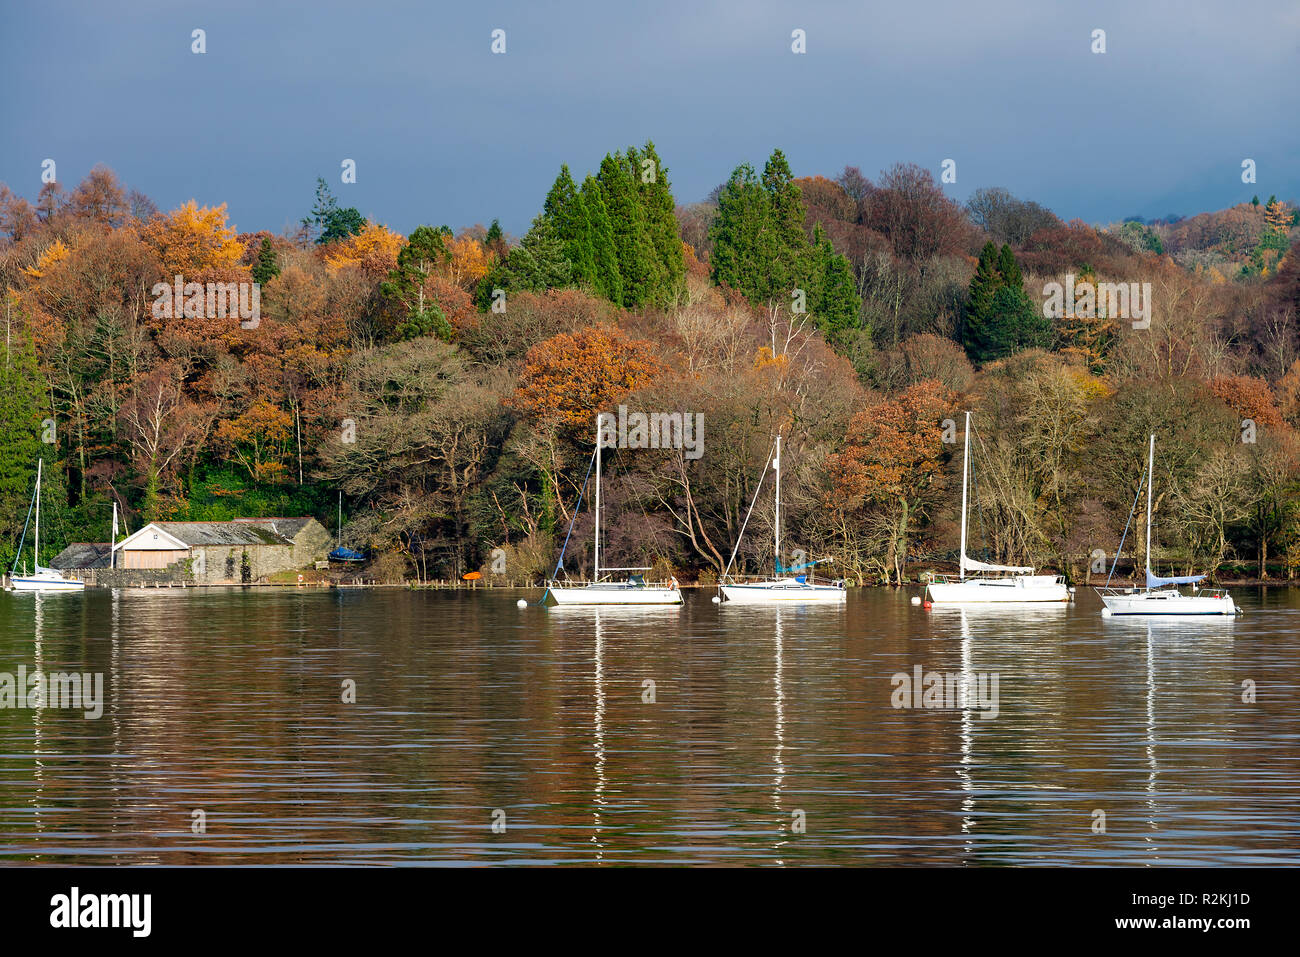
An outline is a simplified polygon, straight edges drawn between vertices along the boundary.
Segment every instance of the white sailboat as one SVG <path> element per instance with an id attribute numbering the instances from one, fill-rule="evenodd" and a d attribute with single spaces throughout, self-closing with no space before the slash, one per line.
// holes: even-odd
<path id="1" fill-rule="evenodd" d="M 681 605 L 683 600 L 675 577 L 666 583 L 646 583 L 641 573 L 649 571 L 649 567 L 600 568 L 601 476 L 601 414 L 597 415 L 594 459 L 595 463 L 595 495 L 593 512 L 595 521 L 593 570 L 592 581 L 555 580 L 563 566 L 563 549 L 552 579 L 548 581 L 542 604 L 549 596 L 558 605 L 637 605 L 644 606 Z M 620 581 L 605 577 L 602 572 L 626 573 L 626 578 Z"/>
<path id="2" fill-rule="evenodd" d="M 84 582 L 74 579 L 65 578 L 61 572 L 55 569 L 42 567 L 39 563 L 40 495 L 43 461 L 38 459 L 38 470 L 34 495 L 35 520 L 34 531 L 34 573 L 18 575 L 17 570 L 18 558 L 17 556 L 10 576 L 11 588 L 16 591 L 82 591 L 85 586 Z"/>
<path id="3" fill-rule="evenodd" d="M 791 577 L 779 577 L 784 573 L 797 573 L 816 566 L 817 561 L 806 562 L 787 568 L 781 564 L 780 477 L 781 437 L 777 435 L 775 442 L 775 449 L 771 462 L 776 473 L 775 484 L 774 555 L 776 577 L 752 582 L 734 580 L 729 576 L 750 514 L 747 514 L 730 560 L 719 585 L 721 601 L 738 604 L 838 603 L 846 602 L 846 589 L 842 581 L 819 582 L 806 574 L 796 574 Z M 762 484 L 760 479 L 759 488 L 755 490 L 755 502 Z M 751 501 L 750 512 L 754 509 Z"/>
<path id="4" fill-rule="evenodd" d="M 1147 491 L 1145 588 L 1098 588 L 1097 592 L 1104 605 L 1102 616 L 1123 615 L 1234 615 L 1239 611 L 1227 590 L 1217 589 L 1208 594 L 1202 594 L 1199 584 L 1207 575 L 1162 577 L 1154 575 L 1151 569 L 1151 529 L 1153 472 L 1155 434 L 1150 435 L 1147 475 Z M 1189 596 L 1180 591 L 1180 585 L 1193 585 L 1193 593 Z M 1111 569 L 1112 576 L 1119 557 L 1118 551 Z"/>
<path id="5" fill-rule="evenodd" d="M 941 575 L 927 585 L 925 603 L 1016 603 L 1069 602 L 1071 592 L 1062 576 L 1034 575 L 1034 567 L 1000 565 L 969 559 L 966 554 L 968 515 L 968 497 L 970 413 L 966 412 L 963 463 L 959 575 L 956 579 Z M 968 577 L 968 571 L 976 574 Z"/>

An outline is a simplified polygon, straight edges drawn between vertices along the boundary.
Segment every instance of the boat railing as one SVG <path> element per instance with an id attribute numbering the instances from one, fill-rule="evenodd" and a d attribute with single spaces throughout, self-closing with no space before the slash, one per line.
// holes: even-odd
<path id="1" fill-rule="evenodd" d="M 679 588 L 680 584 L 674 576 L 664 581 L 646 581 L 637 576 L 630 575 L 620 579 L 612 576 L 602 575 L 599 579 L 593 580 L 584 578 L 580 579 L 569 578 L 553 579 L 547 579 L 544 584 L 548 588 L 582 588 L 594 586 L 624 586 L 667 589 Z"/>
<path id="2" fill-rule="evenodd" d="M 775 576 L 758 574 L 754 575 L 740 575 L 730 574 L 719 578 L 717 586 L 730 585 L 753 584 L 781 580 L 788 580 L 795 581 L 801 578 L 806 584 L 811 585 L 842 588 L 846 587 L 846 581 L 842 579 L 831 579 L 810 575 L 781 575 Z"/>
<path id="3" fill-rule="evenodd" d="M 1052 577 L 1056 584 L 1066 584 L 1065 575 L 1040 575 L 1019 573 L 998 575 L 991 573 L 979 573 L 963 576 L 958 574 L 942 573 L 932 573 L 924 578 L 924 584 L 958 584 L 977 581 L 993 581 L 1020 578 L 1041 578 Z"/>
<path id="4" fill-rule="evenodd" d="M 1110 597 L 1115 597 L 1136 594 L 1145 590 L 1144 588 L 1137 586 L 1094 586 L 1094 590 L 1099 596 Z"/>

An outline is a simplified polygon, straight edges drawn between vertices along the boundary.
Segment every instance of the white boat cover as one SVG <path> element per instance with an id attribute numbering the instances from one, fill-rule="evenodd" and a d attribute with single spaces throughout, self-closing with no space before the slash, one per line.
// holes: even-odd
<path id="1" fill-rule="evenodd" d="M 967 570 L 978 571 L 1021 573 L 1029 574 L 1036 570 L 1032 567 L 1018 566 L 1007 566 L 976 561 L 962 554 L 960 564 L 963 577 Z"/>
<path id="2" fill-rule="evenodd" d="M 1175 585 L 1192 584 L 1200 581 L 1207 577 L 1205 574 L 1189 576 L 1165 577 L 1160 577 L 1155 575 L 1147 568 L 1146 573 L 1147 588 L 1150 589 L 1170 585 Z"/>

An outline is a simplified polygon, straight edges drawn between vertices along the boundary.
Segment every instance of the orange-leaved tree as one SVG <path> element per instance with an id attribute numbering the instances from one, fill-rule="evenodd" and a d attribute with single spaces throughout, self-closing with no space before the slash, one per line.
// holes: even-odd
<path id="1" fill-rule="evenodd" d="M 1264 380 L 1249 376 L 1222 376 L 1211 380 L 1210 387 L 1212 392 L 1242 418 L 1250 421 L 1256 428 L 1277 427 L 1283 425 L 1283 419 L 1272 391 Z"/>
<path id="2" fill-rule="evenodd" d="M 665 370 L 649 342 L 631 338 L 614 326 L 600 325 L 554 336 L 533 347 L 527 354 L 517 388 L 509 401 L 510 406 L 541 425 L 594 432 L 595 416 L 632 392 L 649 384 Z"/>
<path id="3" fill-rule="evenodd" d="M 406 241 L 404 236 L 391 230 L 386 226 L 367 221 L 361 232 L 329 246 L 329 251 L 326 255 L 326 262 L 333 270 L 351 266 L 359 266 L 367 277 L 373 280 L 381 279 L 396 267 L 398 254 Z"/>
<path id="4" fill-rule="evenodd" d="M 954 417 L 955 395 L 935 380 L 922 380 L 892 399 L 881 401 L 859 412 L 851 421 L 842 451 L 830 458 L 829 467 L 833 485 L 833 507 L 845 517 L 841 525 L 847 537 L 853 524 L 878 538 L 884 556 L 878 563 L 886 583 L 902 583 L 909 544 L 932 502 L 945 456 L 943 419 Z"/>
<path id="5" fill-rule="evenodd" d="M 218 428 L 215 437 L 219 445 L 224 447 L 232 457 L 242 465 L 254 482 L 272 482 L 282 479 L 286 472 L 284 460 L 288 452 L 294 421 L 284 409 L 260 398 L 235 419 L 222 422 Z"/>
<path id="6" fill-rule="evenodd" d="M 494 261 L 495 257 L 484 244 L 472 236 L 462 234 L 448 243 L 451 259 L 447 267 L 450 280 L 472 290 L 487 272 Z"/>
<path id="7" fill-rule="evenodd" d="M 549 337 L 528 350 L 515 392 L 508 399 L 506 404 L 521 413 L 532 425 L 531 435 L 520 450 L 541 475 L 547 490 L 542 505 L 545 524 L 552 522 L 551 507 L 558 507 L 564 521 L 570 518 L 568 500 L 574 497 L 561 486 L 567 483 L 573 493 L 581 487 L 582 471 L 567 475 L 575 447 L 595 438 L 595 415 L 610 408 L 635 390 L 651 384 L 664 370 L 650 343 L 629 337 L 614 325 L 596 325 Z"/>
<path id="8" fill-rule="evenodd" d="M 245 251 L 244 245 L 238 241 L 234 227 L 227 224 L 226 203 L 216 207 L 199 207 L 196 201 L 190 200 L 177 209 L 151 221 L 141 230 L 141 237 L 155 252 L 167 280 L 180 273 L 186 281 L 197 280 L 202 273 L 227 269 L 238 266 Z"/>

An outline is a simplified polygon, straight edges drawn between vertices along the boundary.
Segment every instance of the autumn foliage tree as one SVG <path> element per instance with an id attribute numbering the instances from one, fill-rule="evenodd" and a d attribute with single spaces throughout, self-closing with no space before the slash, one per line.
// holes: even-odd
<path id="1" fill-rule="evenodd" d="M 368 221 L 359 232 L 329 246 L 325 260 L 331 268 L 338 269 L 354 266 L 359 267 L 368 278 L 374 279 L 386 276 L 397 268 L 399 255 L 406 242 L 404 237 L 382 225 Z"/>
<path id="2" fill-rule="evenodd" d="M 164 276 L 183 275 L 187 282 L 211 271 L 237 267 L 244 253 L 244 246 L 237 240 L 235 229 L 227 223 L 226 203 L 215 207 L 200 207 L 193 199 L 173 212 L 159 217 L 145 225 L 141 232 L 141 239 L 154 250 Z"/>
<path id="3" fill-rule="evenodd" d="M 1248 376 L 1221 376 L 1209 382 L 1211 391 L 1245 420 L 1249 420 L 1258 429 L 1279 427 L 1284 424 L 1274 396 L 1267 383 L 1259 378 Z"/>
<path id="4" fill-rule="evenodd" d="M 243 467 L 254 482 L 277 481 L 284 475 L 286 468 L 284 460 L 292 433 L 293 420 L 285 410 L 264 399 L 259 399 L 237 417 L 220 423 L 215 437 Z"/>
<path id="5" fill-rule="evenodd" d="M 862 527 L 873 528 L 885 547 L 876 561 L 886 583 L 902 583 L 909 547 L 932 502 L 945 457 L 943 419 L 955 416 L 955 396 L 935 380 L 926 380 L 909 387 L 895 399 L 883 400 L 863 410 L 851 421 L 843 450 L 830 459 L 829 470 L 833 484 L 831 505 L 848 519 L 856 519 Z"/>
<path id="6" fill-rule="evenodd" d="M 527 417 L 543 425 L 576 430 L 594 430 L 596 412 L 604 411 L 631 392 L 648 384 L 663 372 L 663 365 L 648 342 L 632 338 L 614 326 L 595 326 L 569 333 L 561 333 L 533 347 L 526 357 L 517 388 L 509 400 L 511 406 Z"/>

